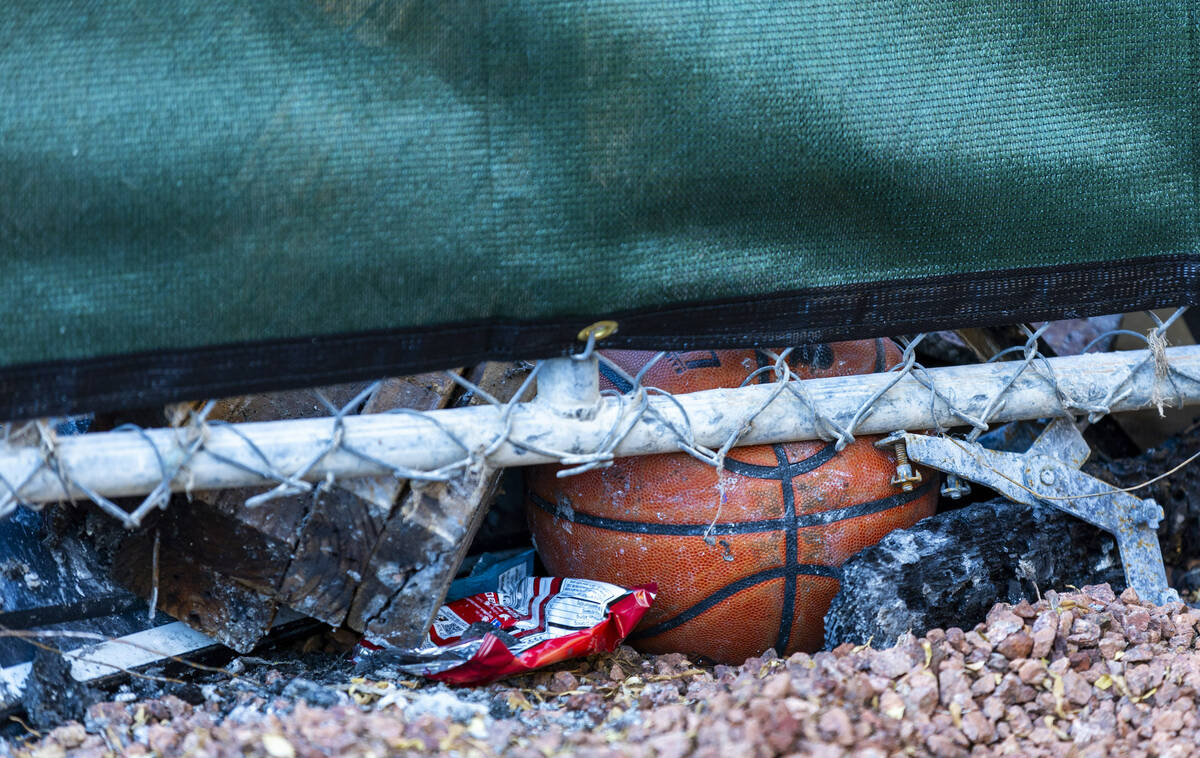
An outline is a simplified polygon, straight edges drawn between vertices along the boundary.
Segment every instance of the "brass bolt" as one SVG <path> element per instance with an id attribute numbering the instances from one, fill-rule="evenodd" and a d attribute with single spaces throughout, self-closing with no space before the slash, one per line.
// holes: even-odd
<path id="1" fill-rule="evenodd" d="M 919 471 L 915 470 L 908 458 L 904 440 L 905 432 L 899 431 L 890 435 L 876 443 L 876 447 L 892 446 L 897 460 L 896 473 L 890 481 L 891 484 L 900 486 L 903 492 L 909 492 L 913 490 L 915 485 L 922 481 L 922 477 Z"/>

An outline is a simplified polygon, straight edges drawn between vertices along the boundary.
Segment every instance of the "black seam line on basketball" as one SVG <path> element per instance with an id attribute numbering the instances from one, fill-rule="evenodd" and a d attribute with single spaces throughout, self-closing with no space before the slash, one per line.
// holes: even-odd
<path id="1" fill-rule="evenodd" d="M 840 580 L 841 572 L 839 567 L 810 564 L 799 564 L 791 571 L 785 566 L 774 567 L 742 578 L 720 588 L 701 600 L 667 620 L 646 629 L 635 632 L 629 639 L 645 639 L 671 630 L 691 620 L 737 593 L 763 583 L 777 579 L 785 578 L 786 574 L 826 577 Z"/>
<path id="2" fill-rule="evenodd" d="M 886 369 L 886 348 L 882 338 L 875 338 L 875 345 L 876 358 L 874 366 L 874 373 L 883 373 Z"/>
<path id="3" fill-rule="evenodd" d="M 764 351 L 760 349 L 755 350 L 756 369 L 761 369 L 773 365 L 774 362 L 770 360 Z M 771 372 L 764 372 L 760 374 L 757 380 L 759 384 L 766 384 L 771 382 L 774 377 L 769 375 Z"/>
<path id="4" fill-rule="evenodd" d="M 834 444 L 828 444 L 812 455 L 795 462 L 790 461 L 773 466 L 767 466 L 750 463 L 727 457 L 724 466 L 728 471 L 751 478 L 762 479 L 790 480 L 795 476 L 813 471 L 831 460 L 837 453 Z"/>
<path id="5" fill-rule="evenodd" d="M 616 372 L 613 368 L 601 360 L 599 363 L 599 372 L 601 376 L 609 381 L 622 394 L 627 393 L 632 390 L 633 385 L 627 380 Z"/>
<path id="6" fill-rule="evenodd" d="M 784 518 L 780 518 L 741 522 L 689 524 L 669 524 L 633 521 L 596 516 L 562 508 L 533 493 L 528 493 L 532 503 L 552 516 L 585 526 L 618 532 L 667 536 L 724 536 L 768 532 L 788 528 Z M 927 494 L 934 483 L 928 482 L 911 492 L 899 493 L 881 499 L 796 517 L 794 529 L 805 528 L 829 524 L 886 510 L 903 505 Z"/>
<path id="7" fill-rule="evenodd" d="M 794 485 L 792 476 L 780 477 L 784 505 L 785 563 L 787 570 L 785 578 L 783 604 L 779 629 L 774 649 L 781 657 L 785 654 L 792 631 L 794 620 L 797 579 L 796 570 L 799 565 L 798 554 L 798 543 Z M 784 472 L 790 467 L 786 449 L 780 443 L 772 446 L 779 468 Z"/>

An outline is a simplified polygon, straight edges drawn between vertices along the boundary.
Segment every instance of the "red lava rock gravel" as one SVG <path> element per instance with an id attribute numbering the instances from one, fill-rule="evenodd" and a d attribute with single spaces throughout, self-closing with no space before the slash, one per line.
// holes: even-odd
<path id="1" fill-rule="evenodd" d="M 84 723 L 64 724 L 35 742 L 0 744 L 0 755 L 37 756 L 187 755 L 192 756 L 368 756 L 445 754 L 539 758 L 554 755 L 607 756 L 892 756 L 1186 756 L 1199 754 L 1200 613 L 1182 604 L 1149 607 L 1128 591 L 1119 598 L 1105 585 L 1047 596 L 1035 604 L 998 605 L 973 629 L 934 630 L 919 639 L 907 634 L 888 650 L 844 645 L 832 651 L 780 659 L 769 653 L 737 667 L 700 665 L 681 655 L 642 656 L 629 649 L 483 688 L 457 690 L 384 676 L 386 669 L 336 688 L 337 705 L 317 708 L 300 700 L 240 693 L 235 704 L 191 706 L 176 698 L 93 705 Z"/>

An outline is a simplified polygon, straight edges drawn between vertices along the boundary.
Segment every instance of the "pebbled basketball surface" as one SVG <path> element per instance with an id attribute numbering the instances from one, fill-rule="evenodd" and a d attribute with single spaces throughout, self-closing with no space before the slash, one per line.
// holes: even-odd
<path id="1" fill-rule="evenodd" d="M 832 443 L 807 442 L 734 448 L 723 473 L 683 453 L 619 459 L 611 468 L 557 480 L 554 466 L 530 470 L 527 514 L 539 553 L 552 574 L 598 579 L 625 586 L 657 582 L 660 594 L 630 641 L 649 653 L 678 651 L 736 664 L 771 647 L 782 655 L 819 649 L 823 639 L 823 617 L 838 587 L 839 567 L 850 555 L 876 542 L 893 529 L 907 527 L 934 512 L 937 494 L 936 476 L 924 470 L 925 481 L 908 494 L 888 482 L 896 469 L 893 454 L 873 448 L 874 438 L 862 438 L 836 454 Z M 764 351 L 699 351 L 668 354 L 647 372 L 643 383 L 678 393 L 738 385 L 755 369 L 774 362 Z M 794 350 L 788 361 L 801 378 L 881 371 L 899 360 L 899 349 L 887 339 L 808 346 Z M 633 375 L 653 354 L 614 350 L 604 355 Z M 615 371 L 602 369 L 606 387 L 626 390 L 625 382 Z"/>

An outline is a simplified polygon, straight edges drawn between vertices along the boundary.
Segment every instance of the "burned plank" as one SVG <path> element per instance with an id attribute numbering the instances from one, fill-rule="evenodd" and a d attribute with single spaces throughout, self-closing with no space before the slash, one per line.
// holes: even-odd
<path id="1" fill-rule="evenodd" d="M 407 487 L 407 481 L 391 477 L 372 477 L 346 481 L 330 489 L 320 490 L 311 497 L 311 506 L 301 529 L 292 558 L 278 590 L 279 601 L 297 610 L 335 626 L 345 623 L 354 596 L 394 505 Z M 456 386 L 444 372 L 387 380 L 367 402 L 364 412 L 375 413 L 397 408 L 430 410 L 446 406 Z"/>
<path id="2" fill-rule="evenodd" d="M 154 592 L 153 542 L 159 539 L 158 584 L 158 608 L 242 652 L 250 650 L 270 627 L 276 612 L 274 590 L 290 559 L 291 543 L 237 519 L 210 502 L 198 498 L 190 504 L 174 504 L 124 541 L 115 556 L 112 568 L 113 578 L 146 599 Z"/>
<path id="3" fill-rule="evenodd" d="M 159 608 L 240 652 L 251 649 L 268 630 L 281 604 L 338 627 L 387 630 L 410 623 L 422 632 L 445 591 L 497 486 L 498 471 L 476 470 L 447 485 L 410 489 L 409 483 L 389 476 L 332 483 L 305 493 L 275 497 L 253 508 L 244 502 L 268 487 L 193 493 L 191 503 L 177 495 L 169 508 L 147 520 L 143 528 L 122 537 L 113 562 L 113 576 L 146 598 L 158 588 Z M 443 407 L 456 395 L 461 405 L 481 400 L 462 390 L 444 372 L 385 381 L 364 404 L 363 412 L 382 412 L 400 407 L 425 410 Z M 289 392 L 220 401 L 210 417 L 233 422 L 326 416 L 328 408 L 309 392 Z M 473 370 L 472 378 L 488 395 L 508 399 L 528 375 L 528 366 L 486 364 Z M 325 390 L 326 397 L 339 408 L 357 396 L 363 386 L 347 385 Z M 397 574 L 413 581 L 396 585 Z M 155 543 L 159 554 L 155 571 Z"/>
<path id="4" fill-rule="evenodd" d="M 498 470 L 483 467 L 446 483 L 437 483 L 413 488 L 396 515 L 391 521 L 372 563 L 372 572 L 364 580 L 351 612 L 349 625 L 373 639 L 382 639 L 401 646 L 416 644 L 423 638 L 468 548 L 499 481 Z"/>
<path id="5" fill-rule="evenodd" d="M 346 625 L 371 637 L 404 647 L 420 643 L 474 536 L 499 485 L 501 470 L 479 465 L 448 482 L 412 487 L 390 517 L 355 597 Z M 528 375 L 529 367 L 523 364 L 489 363 L 476 368 L 468 378 L 481 389 L 502 402 L 512 398 Z M 484 398 L 469 393 L 458 400 L 460 405 L 484 403 Z"/>
<path id="6" fill-rule="evenodd" d="M 256 508 L 245 508 L 246 499 L 269 488 L 193 493 L 190 503 L 185 495 L 175 495 L 168 508 L 122 539 L 112 565 L 113 577 L 145 598 L 154 593 L 154 542 L 159 539 L 158 608 L 240 652 L 251 650 L 270 628 L 277 612 L 279 588 L 285 578 L 300 534 L 312 508 L 312 494 L 276 498 Z M 220 401 L 209 415 L 211 419 L 232 422 L 319 417 L 329 412 L 311 390 L 231 398 Z M 350 402 L 368 385 L 359 383 L 325 388 L 321 392 L 338 407 Z"/>
<path id="7" fill-rule="evenodd" d="M 255 645 L 270 627 L 280 603 L 335 626 L 342 624 L 393 506 L 407 489 L 407 482 L 390 476 L 345 481 L 310 492 L 274 498 L 252 509 L 244 501 L 269 489 L 261 488 L 196 493 L 190 505 L 177 498 L 169 509 L 123 542 L 113 569 L 119 580 L 145 597 L 153 591 L 152 555 L 154 539 L 160 540 L 159 605 L 163 610 L 242 653 Z M 446 406 L 458 386 L 443 372 L 384 380 L 366 402 L 360 412 L 383 412 L 396 408 L 430 410 Z M 219 402 L 209 417 L 232 422 L 319 417 L 329 411 L 310 390 L 229 399 Z M 366 385 L 342 385 L 322 391 L 337 408 L 349 403 Z"/>

